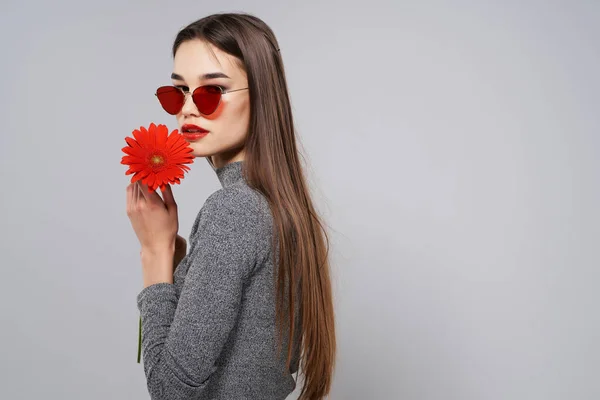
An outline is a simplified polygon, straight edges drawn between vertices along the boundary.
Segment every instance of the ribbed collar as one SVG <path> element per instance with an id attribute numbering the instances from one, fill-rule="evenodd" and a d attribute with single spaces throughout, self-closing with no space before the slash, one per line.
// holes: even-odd
<path id="1" fill-rule="evenodd" d="M 228 187 L 238 182 L 243 179 L 242 166 L 243 168 L 243 161 L 238 161 L 234 162 L 231 162 L 219 168 L 213 168 L 223 188 Z"/>

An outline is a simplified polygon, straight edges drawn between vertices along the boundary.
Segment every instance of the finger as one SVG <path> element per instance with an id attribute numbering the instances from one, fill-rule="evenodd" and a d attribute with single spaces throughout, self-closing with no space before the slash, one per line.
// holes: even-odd
<path id="1" fill-rule="evenodd" d="M 133 204 L 136 206 L 139 200 L 139 189 L 137 183 L 134 183 L 133 186 Z"/>
<path id="2" fill-rule="evenodd" d="M 140 185 L 136 182 L 134 185 L 134 204 L 137 205 L 141 202 L 145 201 L 141 193 L 139 186 Z"/>
<path id="3" fill-rule="evenodd" d="M 134 188 L 133 184 L 129 184 L 126 189 L 126 209 L 129 214 L 130 211 L 133 203 L 134 197 Z"/>
<path id="4" fill-rule="evenodd" d="M 149 186 L 145 184 L 140 181 L 138 181 L 140 196 L 141 197 L 146 201 L 148 201 L 154 203 L 160 202 L 162 205 L 162 200 L 156 191 L 150 191 L 148 187 Z"/>
<path id="5" fill-rule="evenodd" d="M 135 183 L 136 187 L 136 198 L 137 202 L 145 202 L 145 198 L 143 194 L 143 189 L 142 189 L 140 181 L 138 181 Z"/>
<path id="6" fill-rule="evenodd" d="M 162 189 L 161 191 L 163 195 L 164 201 L 168 209 L 170 209 L 176 207 L 176 203 L 174 197 L 171 186 L 168 183 L 163 191 Z"/>

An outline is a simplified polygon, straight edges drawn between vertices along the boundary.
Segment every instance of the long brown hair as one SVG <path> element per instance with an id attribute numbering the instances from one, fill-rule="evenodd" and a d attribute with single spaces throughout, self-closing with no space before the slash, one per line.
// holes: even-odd
<path id="1" fill-rule="evenodd" d="M 299 364 L 304 380 L 299 400 L 323 399 L 330 393 L 335 365 L 336 351 L 335 323 L 329 260 L 329 240 L 324 225 L 313 204 L 302 168 L 296 142 L 296 135 L 282 59 L 278 43 L 270 27 L 259 18 L 245 13 L 221 13 L 208 16 L 192 23 L 178 33 L 172 48 L 173 56 L 184 41 L 200 39 L 237 58 L 248 77 L 251 113 L 245 147 L 244 174 L 250 186 L 262 193 L 269 202 L 273 217 L 273 240 L 276 287 L 276 315 L 280 353 L 283 336 L 289 333 L 286 365 L 289 370 L 293 354 L 300 351 Z"/>

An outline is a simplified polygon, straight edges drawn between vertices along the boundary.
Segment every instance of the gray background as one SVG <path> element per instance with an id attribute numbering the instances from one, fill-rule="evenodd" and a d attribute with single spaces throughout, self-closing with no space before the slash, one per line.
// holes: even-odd
<path id="1" fill-rule="evenodd" d="M 2 2 L 0 22 L 1 66 L 1 212 L 2 306 L 0 393 L 1 399 L 148 399 L 141 363 L 136 363 L 138 311 L 134 300 L 142 285 L 138 243 L 125 212 L 125 167 L 119 164 L 124 139 L 133 129 L 153 121 L 176 127 L 175 119 L 162 112 L 153 94 L 157 86 L 169 83 L 172 64 L 169 50 L 178 28 L 214 11 L 249 11 L 263 18 L 275 30 L 284 57 L 299 134 L 316 202 L 331 229 L 339 356 L 332 399 L 600 399 L 600 315 L 598 308 L 600 213 L 600 117 L 599 74 L 600 1 L 464 2 L 423 1 L 315 2 L 235 1 L 113 2 Z M 181 232 L 186 238 L 199 207 L 220 185 L 206 161 L 200 158 L 182 184 L 174 189 L 180 209 Z"/>

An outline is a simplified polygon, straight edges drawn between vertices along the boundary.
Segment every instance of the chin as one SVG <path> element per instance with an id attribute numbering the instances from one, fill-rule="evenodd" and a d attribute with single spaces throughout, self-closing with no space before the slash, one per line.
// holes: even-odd
<path id="1" fill-rule="evenodd" d="M 193 151 L 192 154 L 195 158 L 202 158 L 209 157 L 210 155 L 210 153 L 201 152 L 195 151 Z"/>
<path id="2" fill-rule="evenodd" d="M 189 146 L 193 149 L 192 154 L 195 157 L 205 157 L 209 155 L 211 154 L 207 152 L 205 152 L 207 151 L 201 147 L 204 147 L 200 144 L 196 142 L 189 142 Z"/>

